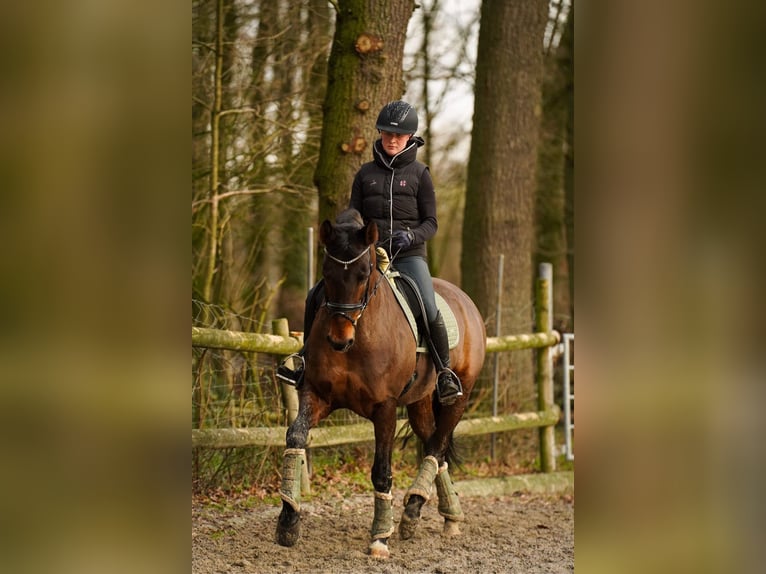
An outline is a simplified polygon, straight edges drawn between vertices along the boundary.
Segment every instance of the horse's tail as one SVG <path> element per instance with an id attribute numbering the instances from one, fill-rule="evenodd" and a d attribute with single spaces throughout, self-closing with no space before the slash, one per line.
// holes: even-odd
<path id="1" fill-rule="evenodd" d="M 407 444 L 415 435 L 414 431 L 410 424 L 408 420 L 405 423 L 397 433 L 396 437 L 401 439 L 401 449 L 404 450 Z M 419 453 L 421 446 L 420 441 L 418 441 L 418 445 Z"/>
<path id="2" fill-rule="evenodd" d="M 462 468 L 463 458 L 456 442 L 453 435 L 450 435 L 450 437 L 445 455 L 445 459 L 449 466 L 455 468 Z"/>
<path id="3" fill-rule="evenodd" d="M 461 450 L 452 433 L 451 432 L 445 455 L 445 460 L 450 467 L 462 469 L 464 460 Z M 425 453 L 425 446 L 422 440 L 416 436 L 408 420 L 397 433 L 397 437 L 401 439 L 401 449 L 403 450 L 412 437 L 417 437 L 417 448 L 418 458 L 422 460 Z M 438 417 L 438 410 L 441 406 L 436 399 L 434 402 L 435 413 Z"/>
<path id="4" fill-rule="evenodd" d="M 454 434 L 450 433 L 449 439 L 445 455 L 445 460 L 449 465 L 450 467 L 463 469 L 462 464 L 464 461 L 461 450 L 455 439 Z M 432 401 L 432 407 L 437 421 L 441 415 L 442 406 L 437 397 L 437 393 L 434 393 Z"/>

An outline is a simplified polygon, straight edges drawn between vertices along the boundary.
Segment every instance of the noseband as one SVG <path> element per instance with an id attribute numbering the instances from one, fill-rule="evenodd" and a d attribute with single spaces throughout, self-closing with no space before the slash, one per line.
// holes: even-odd
<path id="1" fill-rule="evenodd" d="M 370 278 L 372 275 L 372 260 L 370 260 L 370 274 L 368 275 L 362 300 L 358 303 L 337 303 L 326 300 L 323 304 L 330 312 L 334 316 L 339 316 L 347 320 L 356 328 L 357 323 L 361 318 L 369 303 L 370 298 L 369 287 Z M 335 257 L 329 253 L 325 246 L 324 251 L 325 255 L 331 260 L 344 266 L 344 270 L 348 270 L 348 265 L 357 261 L 372 249 L 372 244 L 355 257 L 346 261 Z M 356 319 L 347 314 L 355 311 L 360 311 Z M 378 285 L 377 282 L 371 295 L 374 295 Z"/>

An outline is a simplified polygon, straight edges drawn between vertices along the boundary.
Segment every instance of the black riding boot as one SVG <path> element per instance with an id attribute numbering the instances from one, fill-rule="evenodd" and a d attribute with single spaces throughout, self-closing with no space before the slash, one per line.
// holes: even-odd
<path id="1" fill-rule="evenodd" d="M 457 375 L 450 368 L 449 345 L 448 336 L 441 312 L 437 312 L 437 316 L 433 322 L 429 323 L 430 334 L 432 345 L 432 352 L 435 352 L 437 356 L 433 358 L 437 369 L 439 371 L 437 381 L 437 391 L 439 400 L 442 405 L 449 405 L 454 404 L 458 397 L 462 396 L 462 387 Z"/>
<path id="2" fill-rule="evenodd" d="M 290 355 L 276 368 L 276 377 L 286 383 L 298 387 L 302 382 L 305 370 L 306 343 L 318 308 L 323 296 L 323 279 L 309 291 L 307 298 L 304 314 L 304 346 L 296 353 Z M 292 361 L 292 368 L 287 366 L 288 361 Z"/>

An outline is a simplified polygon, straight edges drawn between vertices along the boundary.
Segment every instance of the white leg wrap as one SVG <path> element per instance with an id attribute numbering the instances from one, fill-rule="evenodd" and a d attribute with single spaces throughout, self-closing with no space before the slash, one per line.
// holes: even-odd
<path id="1" fill-rule="evenodd" d="M 280 492 L 281 499 L 289 504 L 296 512 L 300 512 L 301 472 L 305 457 L 305 449 L 295 449 L 287 448 L 284 453 L 282 477 Z"/>
<path id="2" fill-rule="evenodd" d="M 440 515 L 449 520 L 456 521 L 463 521 L 465 518 L 461 508 L 458 496 L 450 477 L 446 461 L 439 470 L 435 480 L 438 498 L 438 510 Z"/>
<path id="3" fill-rule="evenodd" d="M 391 492 L 385 493 L 375 491 L 374 496 L 375 496 L 374 505 L 374 518 L 370 533 L 373 540 L 382 539 L 390 537 L 394 533 L 393 516 L 393 497 Z"/>
<path id="4" fill-rule="evenodd" d="M 423 497 L 427 501 L 429 500 L 434 480 L 438 470 L 438 462 L 435 457 L 430 455 L 425 457 L 421 464 L 417 477 L 405 495 L 404 500 L 405 507 L 412 495 L 418 495 Z"/>

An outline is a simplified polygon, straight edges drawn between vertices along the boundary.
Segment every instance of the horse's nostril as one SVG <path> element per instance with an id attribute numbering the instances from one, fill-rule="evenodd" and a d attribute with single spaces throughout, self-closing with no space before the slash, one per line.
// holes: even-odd
<path id="1" fill-rule="evenodd" d="M 327 339 L 331 346 L 333 350 L 345 353 L 350 349 L 354 342 L 353 338 L 348 339 L 345 341 L 337 341 L 328 335 Z"/>

